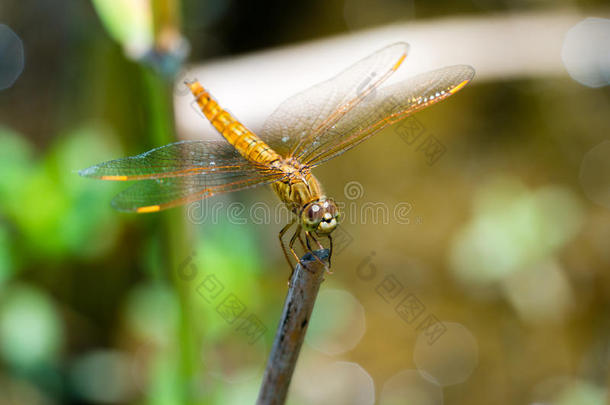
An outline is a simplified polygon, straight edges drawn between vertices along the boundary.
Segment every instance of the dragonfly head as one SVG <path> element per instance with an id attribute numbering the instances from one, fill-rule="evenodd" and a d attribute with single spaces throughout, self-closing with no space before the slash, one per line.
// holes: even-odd
<path id="1" fill-rule="evenodd" d="M 339 218 L 339 211 L 334 201 L 325 197 L 323 197 L 315 201 L 310 202 L 304 206 L 301 215 L 301 221 L 303 226 L 306 231 L 314 231 L 320 234 L 330 234 L 335 229 L 338 224 Z"/>

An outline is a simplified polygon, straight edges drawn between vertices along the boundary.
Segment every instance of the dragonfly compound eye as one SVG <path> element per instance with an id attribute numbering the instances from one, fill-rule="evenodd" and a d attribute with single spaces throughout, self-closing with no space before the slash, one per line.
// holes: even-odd
<path id="1" fill-rule="evenodd" d="M 323 220 L 324 216 L 324 211 L 320 205 L 316 203 L 312 203 L 306 207 L 303 213 L 303 222 L 305 226 L 311 230 L 316 229 L 319 223 Z"/>

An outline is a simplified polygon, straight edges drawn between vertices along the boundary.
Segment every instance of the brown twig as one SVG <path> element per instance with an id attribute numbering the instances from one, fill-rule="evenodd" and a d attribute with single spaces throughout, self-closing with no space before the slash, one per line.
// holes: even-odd
<path id="1" fill-rule="evenodd" d="M 320 285 L 324 278 L 325 265 L 328 259 L 328 249 L 314 251 L 319 260 L 315 258 L 312 253 L 308 253 L 302 257 L 301 263 L 297 265 L 291 279 L 281 318 L 267 364 L 257 402 L 258 405 L 279 405 L 284 404 L 290 383 L 305 335 Z"/>

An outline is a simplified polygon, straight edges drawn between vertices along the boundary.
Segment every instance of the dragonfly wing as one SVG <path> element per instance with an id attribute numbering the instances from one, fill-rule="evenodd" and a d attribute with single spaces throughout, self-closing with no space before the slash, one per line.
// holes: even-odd
<path id="1" fill-rule="evenodd" d="M 396 84 L 381 88 L 341 118 L 334 126 L 318 136 L 313 143 L 307 145 L 296 158 L 307 165 L 315 166 L 350 149 L 385 127 L 403 119 L 420 110 L 445 99 L 460 90 L 473 78 L 475 71 L 471 66 L 463 65 L 455 65 L 424 73 Z"/>
<path id="2" fill-rule="evenodd" d="M 200 173 L 218 172 L 231 172 L 252 169 L 252 164 L 241 156 L 232 146 L 224 141 L 182 141 L 163 146 L 135 156 L 104 162 L 80 171 L 80 176 L 98 178 L 104 180 L 118 180 L 122 181 L 131 180 L 153 179 L 171 177 L 188 176 Z"/>
<path id="3" fill-rule="evenodd" d="M 345 114 L 359 103 L 395 71 L 406 57 L 409 45 L 405 43 L 397 43 L 382 49 L 359 61 L 336 76 L 309 89 L 295 95 L 283 102 L 266 121 L 261 132 L 261 138 L 266 142 L 277 152 L 284 157 L 295 156 L 321 133 L 328 129 Z"/>
<path id="4" fill-rule="evenodd" d="M 120 193 L 113 201 L 113 206 L 120 211 L 151 212 L 183 204 L 213 195 L 242 189 L 279 180 L 284 176 L 283 172 L 274 168 L 248 161 L 243 157 L 229 144 L 223 141 L 181 141 L 158 148 L 139 155 L 105 162 L 80 171 L 81 176 L 118 181 L 140 180 L 136 184 Z"/>
<path id="5" fill-rule="evenodd" d="M 140 181 L 120 193 L 113 199 L 112 204 L 116 210 L 129 212 L 154 212 L 192 202 L 215 195 L 244 189 L 273 182 L 281 179 L 282 175 L 278 173 L 271 173 L 264 175 L 242 172 L 230 174 L 225 173 L 222 177 L 208 174 L 199 174 L 192 176 L 186 176 L 147 180 Z"/>

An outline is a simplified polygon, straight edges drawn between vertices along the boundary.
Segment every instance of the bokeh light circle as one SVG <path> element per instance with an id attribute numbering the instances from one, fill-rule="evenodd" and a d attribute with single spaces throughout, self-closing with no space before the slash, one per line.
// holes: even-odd
<path id="1" fill-rule="evenodd" d="M 132 333 L 143 341 L 154 343 L 163 346 L 171 344 L 173 336 L 173 332 L 178 324 L 180 311 L 175 293 L 167 285 L 158 283 L 146 283 L 137 286 L 131 290 L 126 301 L 125 312 L 126 323 Z"/>
<path id="2" fill-rule="evenodd" d="M 606 404 L 608 396 L 608 389 L 601 384 L 567 375 L 561 375 L 548 378 L 540 382 L 534 386 L 530 395 L 532 404 L 538 404 L 570 405 L 574 404 L 599 405 Z"/>
<path id="3" fill-rule="evenodd" d="M 0 24 L 0 90 L 6 89 L 12 86 L 21 74 L 24 67 L 24 51 L 23 44 L 19 36 L 12 31 L 6 24 Z"/>
<path id="4" fill-rule="evenodd" d="M 73 363 L 70 372 L 70 380 L 72 386 L 80 398 L 93 402 L 112 403 L 121 403 L 130 400 L 134 394 L 134 389 L 133 382 L 130 375 L 130 368 L 131 360 L 128 355 L 114 350 L 95 350 L 87 353 L 76 359 Z"/>
<path id="5" fill-rule="evenodd" d="M 442 388 L 436 383 L 424 378 L 417 370 L 404 370 L 389 378 L 385 383 L 380 394 L 379 405 L 401 405 L 406 404 L 429 405 L 443 405 L 443 393 Z"/>
<path id="6" fill-rule="evenodd" d="M 366 329 L 364 309 L 358 300 L 350 293 L 344 290 L 333 289 L 320 292 L 310 320 L 306 337 L 307 344 L 319 351 L 329 355 L 337 355 L 353 349 L 359 342 L 363 336 Z"/>
<path id="7" fill-rule="evenodd" d="M 444 386 L 462 383 L 469 378 L 478 363 L 478 344 L 476 339 L 466 327 L 458 323 L 444 322 L 445 331 L 432 341 L 425 331 L 420 333 L 416 341 L 413 357 L 418 370 L 423 377 L 434 383 Z"/>
<path id="8" fill-rule="evenodd" d="M 570 29 L 566 34 L 563 44 L 561 55 L 564 66 L 572 78 L 582 84 L 589 87 L 600 87 L 610 84 L 610 20 L 602 18 L 594 18 L 590 17 L 583 20 Z"/>
<path id="9" fill-rule="evenodd" d="M 375 389 L 373 380 L 369 373 L 358 364 L 351 362 L 339 361 L 317 367 L 315 373 L 309 373 L 306 384 L 308 390 L 299 390 L 296 396 L 301 397 L 301 403 L 314 404 L 353 405 L 371 405 L 375 403 Z M 304 379 L 302 372 L 294 376 L 300 379 Z M 297 385 L 302 386 L 304 381 L 296 381 Z"/>
<path id="10" fill-rule="evenodd" d="M 610 141 L 604 141 L 587 152 L 582 160 L 580 172 L 580 182 L 583 190 L 589 199 L 598 204 L 610 209 Z"/>
<path id="11" fill-rule="evenodd" d="M 64 343 L 64 333 L 63 324 L 53 300 L 43 292 L 29 285 L 13 284 L 9 287 L 5 287 L 0 293 L 0 357 L 6 365 L 22 370 L 30 370 L 38 368 L 43 364 L 52 364 L 57 361 Z"/>
<path id="12" fill-rule="evenodd" d="M 202 347 L 201 354 L 202 364 L 207 373 L 213 380 L 234 385 L 243 384 L 254 379 L 258 379 L 260 374 L 262 373 L 268 351 L 264 343 L 264 339 L 259 339 L 255 342 L 250 342 L 242 334 L 232 333 L 213 343 L 207 343 Z"/>

